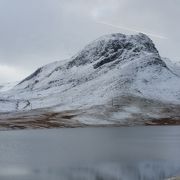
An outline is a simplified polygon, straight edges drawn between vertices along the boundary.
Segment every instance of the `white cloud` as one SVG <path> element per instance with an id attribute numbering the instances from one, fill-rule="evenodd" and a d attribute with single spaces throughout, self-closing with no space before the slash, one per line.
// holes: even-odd
<path id="1" fill-rule="evenodd" d="M 116 13 L 119 9 L 119 4 L 121 3 L 122 6 L 123 2 L 124 1 L 116 0 L 107 1 L 105 0 L 98 0 L 96 4 L 94 4 L 94 6 L 91 11 L 91 16 L 92 14 L 93 19 L 98 20 L 113 16 L 115 12 Z"/>
<path id="2" fill-rule="evenodd" d="M 11 81 L 9 82 L 20 80 L 24 78 L 25 78 L 26 74 L 27 76 L 27 71 L 25 74 L 25 71 L 19 68 L 7 66 L 8 65 L 1 65 L 0 63 L 0 83 L 3 83 L 6 79 L 6 83 L 7 82 Z"/>

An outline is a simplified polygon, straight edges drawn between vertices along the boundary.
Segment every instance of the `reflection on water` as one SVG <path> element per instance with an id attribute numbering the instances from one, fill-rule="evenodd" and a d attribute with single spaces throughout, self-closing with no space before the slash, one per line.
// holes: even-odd
<path id="1" fill-rule="evenodd" d="M 98 128 L 72 129 L 25 131 L 0 132 L 0 180 L 83 180 L 163 180 L 169 177 L 180 175 L 180 159 L 179 155 L 180 149 L 180 127 L 137 127 L 133 128 Z"/>
<path id="2" fill-rule="evenodd" d="M 170 163 L 150 162 L 142 162 L 138 164 L 112 164 L 114 163 L 109 164 L 105 164 L 98 167 L 93 167 L 73 168 L 67 171 L 63 178 L 64 179 L 72 179 L 79 180 L 83 179 L 94 180 L 117 180 L 121 179 L 126 180 L 159 180 L 163 180 L 166 178 L 171 177 L 175 174 L 177 173 L 180 168 L 178 165 L 168 164 Z"/>
<path id="3" fill-rule="evenodd" d="M 36 179 L 51 180 L 51 179 L 56 180 L 60 179 L 61 180 L 118 180 L 164 180 L 170 177 L 177 175 L 180 171 L 180 165 L 178 164 L 167 162 L 159 162 L 151 162 L 127 163 L 122 164 L 118 163 L 107 163 L 99 165 L 87 166 L 72 167 L 60 168 L 43 168 L 45 169 L 38 168 L 30 169 L 22 167 L 1 167 L 0 174 L 0 179 L 6 180 L 10 179 L 17 180 L 32 180 Z"/>

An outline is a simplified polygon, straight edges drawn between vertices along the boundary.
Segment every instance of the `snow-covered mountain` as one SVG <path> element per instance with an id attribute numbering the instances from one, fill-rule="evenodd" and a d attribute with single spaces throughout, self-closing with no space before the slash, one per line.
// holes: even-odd
<path id="1" fill-rule="evenodd" d="M 56 107 L 57 110 L 88 108 L 97 105 L 105 105 L 115 101 L 119 97 L 126 96 L 141 97 L 141 98 L 157 100 L 165 103 L 180 104 L 180 77 L 178 73 L 173 71 L 176 68 L 169 67 L 161 57 L 151 39 L 147 36 L 143 34 L 131 35 L 125 35 L 117 33 L 103 36 L 92 42 L 76 55 L 70 59 L 49 64 L 38 69 L 32 74 L 26 78 L 9 91 L 3 92 L 0 93 L 0 111 L 28 110 L 31 109 Z"/>

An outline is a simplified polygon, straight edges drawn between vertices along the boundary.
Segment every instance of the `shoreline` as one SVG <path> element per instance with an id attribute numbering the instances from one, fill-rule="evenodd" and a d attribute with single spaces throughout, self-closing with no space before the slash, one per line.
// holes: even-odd
<path id="1" fill-rule="evenodd" d="M 142 117 L 140 116 L 131 116 L 131 119 L 123 119 L 119 114 L 119 120 L 117 119 L 116 121 L 110 117 L 106 116 L 102 116 L 98 117 L 100 112 L 92 113 L 92 114 L 85 110 L 68 110 L 57 112 L 51 110 L 45 109 L 36 109 L 36 110 L 16 112 L 6 113 L 0 113 L 0 131 L 16 130 L 29 129 L 44 129 L 71 128 L 75 128 L 98 127 L 122 127 L 153 126 L 180 126 L 180 116 L 178 113 L 170 116 L 167 115 L 163 117 L 155 118 L 150 118 L 147 116 Z M 83 119 L 88 117 L 88 121 Z"/>
<path id="2" fill-rule="evenodd" d="M 137 120 L 137 124 L 135 121 L 130 124 L 123 124 L 119 123 L 111 124 L 84 124 L 76 120 L 73 119 L 71 120 L 68 115 L 67 118 L 60 118 L 54 119 L 48 118 L 45 116 L 46 117 L 36 119 L 36 118 L 33 119 L 29 117 L 29 119 L 25 118 L 25 119 L 20 118 L 14 119 L 10 119 L 0 120 L 0 131 L 4 131 L 21 130 L 27 130 L 50 129 L 61 129 L 80 128 L 97 128 L 116 127 L 120 127 L 118 128 L 125 127 L 141 127 L 170 126 L 180 126 L 180 119 L 178 120 L 168 119 L 156 119 L 144 121 L 144 122 L 140 124 Z"/>

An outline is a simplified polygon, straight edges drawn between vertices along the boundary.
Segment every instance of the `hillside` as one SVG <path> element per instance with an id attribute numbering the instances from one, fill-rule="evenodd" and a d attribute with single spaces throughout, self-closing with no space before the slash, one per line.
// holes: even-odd
<path id="1" fill-rule="evenodd" d="M 32 74 L 19 83 L 13 88 L 7 91 L 0 93 L 0 112 L 29 110 L 47 108 L 58 112 L 66 110 L 91 109 L 96 106 L 106 107 L 112 104 L 121 105 L 120 97 L 135 97 L 146 100 L 150 100 L 164 104 L 180 105 L 180 77 L 177 71 L 178 68 L 167 63 L 167 59 L 162 58 L 151 39 L 147 35 L 141 34 L 127 36 L 122 34 L 113 34 L 103 36 L 87 45 L 85 48 L 70 59 L 49 64 L 38 69 Z M 123 115 L 118 114 L 123 118 Z"/>

